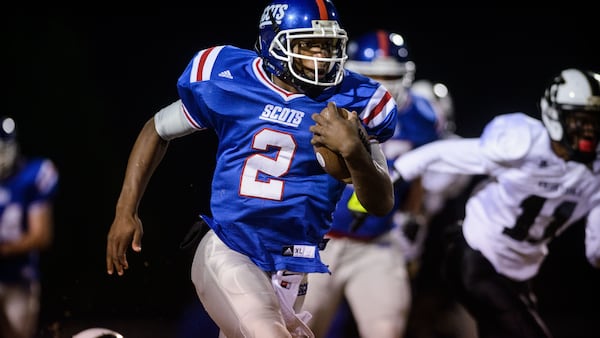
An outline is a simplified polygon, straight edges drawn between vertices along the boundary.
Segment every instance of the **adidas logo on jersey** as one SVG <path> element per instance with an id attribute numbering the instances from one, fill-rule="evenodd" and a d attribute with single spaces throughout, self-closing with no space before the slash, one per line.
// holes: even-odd
<path id="1" fill-rule="evenodd" d="M 283 248 L 282 255 L 285 256 L 293 256 L 293 247 L 291 246 L 287 246 Z"/>
<path id="2" fill-rule="evenodd" d="M 220 77 L 231 79 L 233 79 L 233 77 L 230 71 L 231 70 L 226 70 L 221 72 L 217 75 Z"/>
<path id="3" fill-rule="evenodd" d="M 307 258 L 314 258 L 315 256 L 315 248 L 314 246 L 302 245 L 291 245 L 287 246 L 282 247 L 282 255 L 285 256 L 289 256 Z"/>

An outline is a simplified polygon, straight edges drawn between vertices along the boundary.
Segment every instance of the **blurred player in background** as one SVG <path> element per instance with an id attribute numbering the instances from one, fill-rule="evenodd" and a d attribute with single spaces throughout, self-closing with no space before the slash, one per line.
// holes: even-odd
<path id="1" fill-rule="evenodd" d="M 446 284 L 475 319 L 480 338 L 528 337 L 535 338 L 552 336 L 538 311 L 536 297 L 531 285 L 547 255 L 551 241 L 573 225 L 585 220 L 585 253 L 590 264 L 600 269 L 600 160 L 597 156 L 600 151 L 600 74 L 584 70 L 570 68 L 562 71 L 549 83 L 540 101 L 541 121 L 520 112 L 498 115 L 487 124 L 479 138 L 448 139 L 435 142 L 414 150 L 397 159 L 393 166 L 400 180 L 412 180 L 429 170 L 452 173 L 477 175 L 486 174 L 490 177 L 478 185 L 466 204 L 464 221 L 448 237 L 443 267 Z"/>
<path id="2" fill-rule="evenodd" d="M 413 300 L 405 338 L 432 338 L 436 337 L 455 338 L 477 338 L 476 324 L 472 318 L 448 290 L 441 277 L 441 264 L 443 257 L 443 237 L 446 229 L 464 217 L 464 204 L 471 188 L 477 180 L 470 175 L 456 174 L 427 171 L 421 177 L 420 181 L 424 193 L 422 210 L 425 220 L 423 225 L 419 229 L 419 242 L 412 246 L 414 255 L 411 260 L 413 271 L 412 290 Z M 455 133 L 456 128 L 454 102 L 449 89 L 442 83 L 421 79 L 413 82 L 412 91 L 426 98 L 432 103 L 437 115 L 441 139 L 453 139 L 461 137 Z"/>
<path id="3" fill-rule="evenodd" d="M 352 323 L 350 316 L 346 316 L 346 300 L 350 308 L 361 337 L 386 338 L 400 338 L 405 330 L 411 302 L 410 282 L 398 233 L 393 228 L 407 224 L 394 224 L 394 215 L 398 209 L 415 209 L 407 204 L 408 185 L 395 186 L 395 209 L 383 217 L 368 214 L 358 202 L 352 184 L 346 187 L 334 214 L 332 228 L 326 236 L 329 240 L 327 247 L 321 254 L 324 262 L 329 265 L 332 274 L 310 275 L 309 280 L 309 292 L 305 300 L 305 309 L 313 314 L 310 325 L 317 337 L 324 337 L 329 331 L 331 336 L 347 337 L 346 326 Z M 393 94 L 398 106 L 398 122 L 394 137 L 381 145 L 387 160 L 390 164 L 399 156 L 409 150 L 438 139 L 437 120 L 433 107 L 426 99 L 409 90 L 414 77 L 415 65 L 410 59 L 407 46 L 402 35 L 384 30 L 377 30 L 365 34 L 349 42 L 347 68 L 378 81 Z M 408 231 L 407 236 L 412 236 L 412 229 L 402 229 Z M 418 196 L 416 206 L 420 206 L 420 200 Z"/>
<path id="4" fill-rule="evenodd" d="M 311 314 L 302 309 L 308 274 L 328 274 L 329 270 L 320 257 L 324 234 L 330 229 L 332 214 L 345 185 L 325 172 L 317 161 L 313 145 L 319 143 L 340 154 L 346 162 L 362 205 L 373 214 L 384 215 L 394 206 L 393 190 L 386 162 L 379 144 L 393 136 L 397 118 L 397 107 L 390 93 L 372 80 L 344 69 L 347 37 L 333 3 L 327 0 L 273 0 L 266 6 L 260 19 L 256 50 L 247 50 L 228 45 L 213 47 L 197 52 L 177 81 L 179 99 L 150 118 L 140 132 L 131 152 L 117 204 L 115 217 L 108 234 L 106 252 L 106 267 L 109 274 L 123 275 L 128 266 L 127 255 L 129 248 L 140 252 L 143 230 L 138 208 L 148 182 L 165 154 L 171 140 L 200 131 L 215 132 L 219 141 L 210 197 L 211 212 L 200 216 L 210 229 L 197 245 L 190 274 L 198 296 L 207 312 L 219 327 L 221 337 L 313 337 L 306 323 Z M 335 114 L 320 114 L 331 102 L 351 112 L 346 120 Z M 360 122 L 364 125 L 371 142 L 366 148 L 358 133 Z M 193 156 L 202 156 L 201 149 L 190 149 Z"/>
<path id="5" fill-rule="evenodd" d="M 53 201 L 57 192 L 58 180 L 58 173 L 52 161 L 46 158 L 27 158 L 20 153 L 15 120 L 10 117 L 0 117 L 0 338 L 35 338 L 39 318 L 41 290 L 39 263 L 39 254 L 52 244 L 54 227 L 53 212 Z"/>

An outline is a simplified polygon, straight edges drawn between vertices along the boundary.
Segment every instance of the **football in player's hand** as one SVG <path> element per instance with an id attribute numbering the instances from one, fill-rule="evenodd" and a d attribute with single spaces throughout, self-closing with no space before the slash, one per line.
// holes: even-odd
<path id="1" fill-rule="evenodd" d="M 351 183 L 351 176 L 344 159 L 340 154 L 331 150 L 322 144 L 318 144 L 313 146 L 317 160 L 323 169 L 329 174 L 335 178 L 346 183 Z M 321 114 L 326 114 L 337 113 L 342 117 L 348 119 L 348 111 L 344 108 L 338 108 L 333 102 L 329 102 L 326 108 L 321 111 Z"/>

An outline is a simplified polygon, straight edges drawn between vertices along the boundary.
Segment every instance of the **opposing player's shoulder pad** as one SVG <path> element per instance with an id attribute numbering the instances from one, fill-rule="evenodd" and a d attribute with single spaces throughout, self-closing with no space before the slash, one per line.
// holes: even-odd
<path id="1" fill-rule="evenodd" d="M 535 131 L 533 127 L 538 121 L 522 113 L 511 113 L 497 116 L 486 125 L 480 139 L 481 148 L 484 155 L 494 162 L 507 162 L 519 160 L 525 156 L 529 151 L 533 143 Z"/>

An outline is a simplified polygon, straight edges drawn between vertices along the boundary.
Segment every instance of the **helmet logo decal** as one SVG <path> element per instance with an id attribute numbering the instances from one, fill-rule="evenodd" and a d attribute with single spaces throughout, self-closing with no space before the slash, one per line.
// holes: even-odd
<path id="1" fill-rule="evenodd" d="M 289 8 L 288 4 L 273 4 L 266 7 L 263 12 L 260 19 L 259 28 L 263 28 L 269 25 L 275 24 L 281 24 L 282 20 L 285 16 L 286 12 Z M 315 0 L 318 9 L 319 15 L 320 20 L 329 20 L 329 14 L 324 0 Z"/>
<path id="2" fill-rule="evenodd" d="M 281 24 L 282 19 L 285 17 L 285 13 L 288 8 L 288 4 L 274 4 L 266 7 L 262 14 L 259 26 L 261 29 L 269 25 L 276 24 Z"/>

